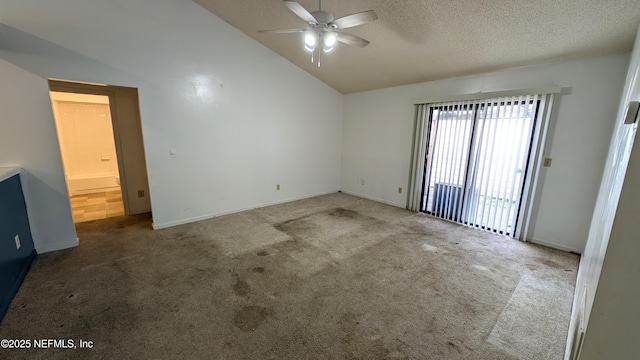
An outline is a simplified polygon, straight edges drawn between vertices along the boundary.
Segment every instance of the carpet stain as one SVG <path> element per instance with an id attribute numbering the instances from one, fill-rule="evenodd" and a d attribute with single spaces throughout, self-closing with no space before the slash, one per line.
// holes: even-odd
<path id="1" fill-rule="evenodd" d="M 241 310 L 237 311 L 234 320 L 234 325 L 241 330 L 246 332 L 255 331 L 265 320 L 270 313 L 270 311 L 266 308 L 258 306 L 244 306 Z"/>
<path id="2" fill-rule="evenodd" d="M 329 212 L 329 215 L 333 217 L 345 218 L 354 219 L 358 218 L 360 214 L 356 211 L 351 210 L 342 208 L 336 208 Z"/>
<path id="3" fill-rule="evenodd" d="M 525 265 L 529 270 L 534 271 L 541 269 L 537 266 L 533 264 L 527 264 Z"/>
<path id="4" fill-rule="evenodd" d="M 556 262 L 552 261 L 552 260 L 540 258 L 535 258 L 534 260 L 538 262 L 553 268 L 558 269 L 564 268 L 564 267 Z"/>
<path id="5" fill-rule="evenodd" d="M 251 270 L 252 272 L 257 273 L 263 273 L 265 272 L 265 268 L 263 267 L 253 267 Z"/>
<path id="6" fill-rule="evenodd" d="M 236 295 L 240 296 L 244 296 L 248 294 L 251 290 L 251 288 L 248 283 L 239 279 L 237 279 L 235 284 L 233 286 L 233 291 Z"/>
<path id="7" fill-rule="evenodd" d="M 273 226 L 274 228 L 291 236 L 295 238 L 304 238 L 304 237 L 314 233 L 317 229 L 314 224 L 308 221 L 304 218 L 298 218 L 296 219 L 290 220 Z"/>
<path id="8" fill-rule="evenodd" d="M 266 256 L 270 254 L 265 250 L 260 250 L 262 251 L 258 251 L 257 254 L 259 256 Z"/>
<path id="9" fill-rule="evenodd" d="M 353 341 L 355 333 L 359 324 L 359 322 L 356 315 L 352 313 L 343 314 L 339 320 L 340 327 L 342 331 L 342 337 L 341 342 L 344 344 L 349 344 Z"/>
<path id="10" fill-rule="evenodd" d="M 450 341 L 449 340 L 448 345 L 451 349 L 455 350 L 459 353 L 461 353 L 461 351 L 459 347 L 459 346 L 454 343 Z"/>

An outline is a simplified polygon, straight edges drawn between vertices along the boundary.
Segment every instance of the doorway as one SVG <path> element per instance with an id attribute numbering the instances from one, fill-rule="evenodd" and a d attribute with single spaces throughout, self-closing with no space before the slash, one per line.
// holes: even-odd
<path id="1" fill-rule="evenodd" d="M 137 89 L 117 86 L 49 79 L 50 93 L 62 156 L 66 182 L 75 223 L 116 216 L 131 215 L 151 212 L 151 207 Z"/>
<path id="2" fill-rule="evenodd" d="M 102 219 L 124 215 L 124 209 L 111 115 L 108 96 L 59 92 L 51 91 L 50 94 L 63 162 L 65 178 L 72 208 L 73 219 L 75 223 Z"/>
<path id="3" fill-rule="evenodd" d="M 520 239 L 527 236 L 533 196 L 541 163 L 541 158 L 548 120 L 553 100 L 553 94 L 533 94 L 475 100 L 454 101 L 445 103 L 418 104 L 416 115 L 416 134 L 414 160 L 416 181 L 411 183 L 411 196 L 408 200 L 408 207 L 444 219 Z"/>

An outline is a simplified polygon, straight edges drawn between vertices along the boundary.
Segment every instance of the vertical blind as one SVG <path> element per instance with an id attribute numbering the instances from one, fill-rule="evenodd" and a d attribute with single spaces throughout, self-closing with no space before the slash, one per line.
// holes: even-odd
<path id="1" fill-rule="evenodd" d="M 531 194 L 540 164 L 540 150 L 544 140 L 553 94 L 533 94 L 492 98 L 480 100 L 466 100 L 416 105 L 414 143 L 411 180 L 407 208 L 413 211 L 420 211 L 445 219 L 522 239 L 526 235 Z"/>

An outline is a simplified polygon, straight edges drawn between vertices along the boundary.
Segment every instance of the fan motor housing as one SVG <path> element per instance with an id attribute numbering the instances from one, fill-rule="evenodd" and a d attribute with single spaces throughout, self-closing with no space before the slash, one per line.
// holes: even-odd
<path id="1" fill-rule="evenodd" d="M 330 22 L 334 20 L 334 18 L 330 13 L 323 11 L 316 11 L 311 13 L 313 17 L 317 20 L 318 24 L 324 27 L 327 27 Z"/>

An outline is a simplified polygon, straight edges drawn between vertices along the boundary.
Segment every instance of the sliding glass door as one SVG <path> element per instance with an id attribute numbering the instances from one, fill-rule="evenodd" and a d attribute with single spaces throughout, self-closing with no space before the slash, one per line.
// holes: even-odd
<path id="1" fill-rule="evenodd" d="M 536 96 L 474 102 L 461 102 L 429 106 L 428 132 L 421 211 L 449 220 L 512 236 L 519 220 L 525 183 L 530 162 L 539 101 Z"/>

